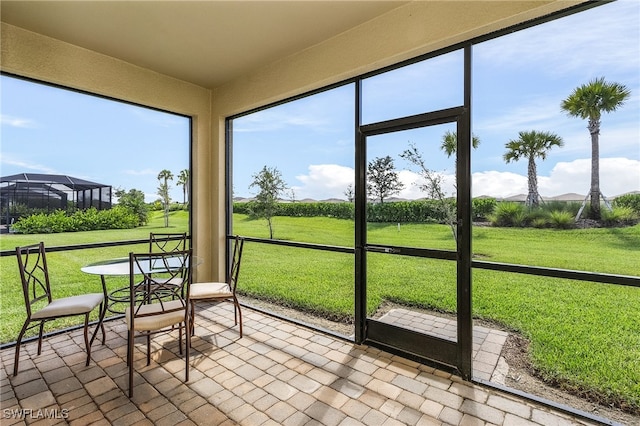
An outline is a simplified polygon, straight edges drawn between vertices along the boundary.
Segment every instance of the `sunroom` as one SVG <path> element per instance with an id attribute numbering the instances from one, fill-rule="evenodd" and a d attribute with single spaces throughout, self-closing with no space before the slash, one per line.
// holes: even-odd
<path id="1" fill-rule="evenodd" d="M 249 338 L 238 339 L 233 331 L 221 331 L 215 324 L 217 306 L 201 312 L 212 323 L 213 344 L 235 340 L 234 346 L 222 354 L 199 344 L 207 364 L 223 359 L 227 372 L 242 367 L 243 348 L 263 355 L 271 331 L 282 350 L 297 341 L 303 349 L 272 355 L 264 373 L 281 360 L 295 370 L 291 356 L 299 353 L 306 366 L 296 374 L 315 368 L 313 347 L 333 362 L 359 366 L 342 378 L 337 367 L 329 373 L 365 389 L 356 399 L 360 404 L 371 391 L 384 400 L 377 407 L 387 422 L 463 423 L 469 421 L 506 424 L 518 420 L 544 424 L 544 415 L 518 417 L 513 411 L 488 403 L 492 392 L 503 391 L 503 384 L 492 384 L 499 361 L 490 344 L 505 344 L 504 329 L 492 334 L 492 326 L 473 322 L 479 316 L 472 302 L 476 287 L 472 284 L 500 280 L 525 287 L 514 275 L 547 279 L 546 292 L 565 282 L 621 288 L 619 297 L 637 301 L 640 278 L 635 274 L 579 267 L 485 261 L 474 249 L 472 197 L 471 183 L 475 109 L 483 107 L 474 103 L 474 50 L 478 44 L 548 22 L 555 22 L 605 6 L 589 1 L 493 1 L 187 2 L 2 2 L 2 73 L 6 76 L 41 83 L 180 115 L 190 120 L 190 200 L 189 233 L 191 246 L 201 262 L 195 270 L 195 281 L 223 281 L 227 273 L 231 236 L 245 235 L 246 251 L 241 275 L 250 296 L 255 287 L 286 277 L 292 284 L 283 291 L 304 293 L 289 306 L 304 311 L 291 320 L 284 308 L 273 317 L 273 295 L 261 301 L 256 297 L 246 297 Z M 240 218 L 233 198 L 248 185 L 239 183 L 265 164 L 266 158 L 246 136 L 246 123 L 266 119 L 275 127 L 288 120 L 277 109 L 316 97 L 326 96 L 326 108 L 339 111 L 347 122 L 349 171 L 354 191 L 350 227 L 337 238 L 327 229 L 308 238 L 300 228 L 280 239 L 256 233 Z M 456 155 L 449 164 L 456 207 L 451 227 L 454 238 L 443 243 L 399 242 L 394 235 L 413 230 L 399 221 L 392 234 L 368 220 L 367 165 L 377 157 L 391 154 L 389 136 L 398 136 L 403 142 L 434 139 L 429 132 L 457 134 Z M 349 385 L 340 388 L 333 417 L 318 413 L 320 404 L 293 403 L 282 389 L 285 375 L 262 387 L 280 401 L 264 409 L 253 408 L 267 416 L 241 415 L 236 403 L 221 412 L 231 421 L 244 423 L 316 421 L 329 425 L 352 420 L 371 425 L 377 418 L 370 411 L 358 418 L 348 407 Z M 394 305 L 383 319 L 372 307 L 378 303 L 376 286 L 385 284 L 386 274 L 398 277 L 413 270 L 447 279 L 429 290 L 450 305 L 445 315 L 423 316 L 421 299 L 409 304 L 390 289 L 379 297 Z M 415 93 L 445 92 L 416 110 L 393 109 L 410 93 L 393 93 L 397 87 L 378 82 L 377 77 L 422 63 L 444 68 L 450 80 L 429 81 Z M 440 399 L 433 404 L 407 402 L 416 397 L 385 388 L 384 380 L 389 370 L 379 371 L 376 383 L 355 381 L 355 376 L 375 373 L 360 365 L 368 360 L 392 369 L 434 373 L 428 383 Z M 304 297 L 323 298 L 323 294 L 345 301 L 348 329 L 342 334 L 314 325 L 313 304 L 305 310 Z M 606 422 L 610 420 L 565 405 L 544 400 L 564 422 Z M 273 157 L 302 156 L 304 139 L 273 145 Z M 354 345 L 347 358 L 332 352 L 333 360 L 319 345 L 335 346 L 338 353 L 347 350 L 335 341 Z M 317 289 L 295 285 L 309 278 L 305 273 L 316 273 Z M 167 374 L 159 369 L 150 370 L 145 385 L 161 383 L 152 376 Z M 312 387 L 328 379 L 327 371 L 314 372 Z M 439 374 L 447 377 L 446 396 L 437 392 Z M 389 114 L 372 114 L 375 102 L 389 106 Z M 123 343 L 116 319 L 111 326 L 116 336 L 110 343 Z M 201 392 L 202 382 L 193 391 L 210 401 L 226 402 Z M 323 393 L 317 400 L 330 408 L 332 398 Z M 193 422 L 199 422 L 185 407 L 177 410 Z M 421 321 L 437 323 L 421 328 L 411 327 Z M 242 376 L 253 384 L 262 375 L 254 371 L 256 377 Z M 416 147 L 431 156 L 429 144 Z M 316 344 L 309 346 L 298 341 L 308 337 Z M 458 416 L 445 409 L 457 404 Z M 389 98 L 376 98 L 379 93 L 392 93 Z M 416 411 L 409 417 L 401 406 Z M 226 321 L 234 312 L 222 310 Z M 540 397 L 524 395 L 539 404 Z M 142 409 L 147 422 L 155 420 Z M 208 367 L 197 370 L 206 377 Z"/>

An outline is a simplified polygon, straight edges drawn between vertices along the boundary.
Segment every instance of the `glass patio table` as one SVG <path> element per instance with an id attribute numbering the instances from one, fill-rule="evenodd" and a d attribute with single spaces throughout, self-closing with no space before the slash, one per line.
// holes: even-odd
<path id="1" fill-rule="evenodd" d="M 107 310 L 112 313 L 119 314 L 124 314 L 124 309 L 120 310 L 114 306 L 118 304 L 129 304 L 130 286 L 119 288 L 109 293 L 106 293 L 106 276 L 130 276 L 130 262 L 129 257 L 118 258 L 101 261 L 89 264 L 81 268 L 82 272 L 93 275 L 100 275 L 102 285 L 107 297 Z M 150 261 L 140 263 L 141 267 L 135 264 L 133 274 L 147 274 L 156 272 L 159 273 L 166 272 L 167 268 L 163 262 L 159 262 L 156 258 L 155 262 Z M 168 257 L 167 266 L 177 268 L 182 266 L 181 257 L 176 256 L 175 258 Z M 193 264 L 199 264 L 200 262 L 197 257 L 193 256 L 192 259 Z"/>

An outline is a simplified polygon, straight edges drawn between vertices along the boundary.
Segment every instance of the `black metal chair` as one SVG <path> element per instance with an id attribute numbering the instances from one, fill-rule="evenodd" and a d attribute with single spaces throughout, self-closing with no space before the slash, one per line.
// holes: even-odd
<path id="1" fill-rule="evenodd" d="M 192 316 L 191 320 L 192 324 L 191 329 L 194 330 L 195 302 L 199 301 L 231 301 L 234 305 L 234 315 L 235 325 L 239 324 L 239 328 L 240 338 L 243 334 L 242 323 L 242 315 L 239 302 L 237 298 L 236 292 L 242 256 L 244 241 L 242 237 L 236 236 L 234 240 L 232 262 L 226 282 L 213 282 L 193 283 L 190 287 L 190 293 L 189 298 L 191 305 Z"/>
<path id="2" fill-rule="evenodd" d="M 84 316 L 84 338 L 87 354 L 86 365 L 89 365 L 91 354 L 91 346 L 96 337 L 98 329 L 102 330 L 102 344 L 105 344 L 105 330 L 103 322 L 106 311 L 106 297 L 105 290 L 101 293 L 91 293 L 54 299 L 52 295 L 44 243 L 39 243 L 21 247 L 16 247 L 16 251 L 26 309 L 27 317 L 17 339 L 13 375 L 18 375 L 19 356 L 22 339 L 27 330 L 39 326 L 38 341 L 38 356 L 41 352 L 44 324 L 48 321 L 71 316 Z M 89 341 L 88 334 L 89 315 L 99 305 L 99 321 L 93 334 Z"/>
<path id="3" fill-rule="evenodd" d="M 133 377 L 134 365 L 133 358 L 135 337 L 141 336 L 146 338 L 146 349 L 147 365 L 151 362 L 151 335 L 178 329 L 179 337 L 179 350 L 182 355 L 182 337 L 184 329 L 186 348 L 185 359 L 186 365 L 185 382 L 189 380 L 189 371 L 190 333 L 189 286 L 191 279 L 191 267 L 192 261 L 191 250 L 166 253 L 144 253 L 138 254 L 130 253 L 130 267 L 129 306 L 125 311 L 125 317 L 128 329 L 128 342 L 127 363 L 129 367 L 129 396 L 133 397 Z"/>

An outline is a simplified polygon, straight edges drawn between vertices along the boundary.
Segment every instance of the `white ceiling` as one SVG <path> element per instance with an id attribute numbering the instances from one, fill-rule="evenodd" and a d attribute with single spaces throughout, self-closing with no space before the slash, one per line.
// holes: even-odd
<path id="1" fill-rule="evenodd" d="M 0 17 L 3 22 L 111 56 L 136 65 L 208 88 L 214 88 L 251 70 L 319 43 L 402 5 L 402 1 L 141 1 L 12 1 L 2 0 Z"/>

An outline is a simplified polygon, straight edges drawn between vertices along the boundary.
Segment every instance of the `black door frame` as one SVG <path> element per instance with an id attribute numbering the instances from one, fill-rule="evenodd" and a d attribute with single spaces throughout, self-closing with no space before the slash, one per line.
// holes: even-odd
<path id="1" fill-rule="evenodd" d="M 355 219 L 355 302 L 356 342 L 370 344 L 417 357 L 431 360 L 443 365 L 455 368 L 464 379 L 470 380 L 472 376 L 472 315 L 471 292 L 471 174 L 470 170 L 471 136 L 470 100 L 471 96 L 471 44 L 464 47 L 464 102 L 462 106 L 365 125 L 361 125 L 361 80 L 356 81 L 356 102 Z M 366 197 L 367 137 L 377 135 L 455 122 L 457 126 L 456 179 L 457 213 L 457 232 L 456 251 L 435 250 L 367 244 Z M 457 341 L 453 342 L 369 319 L 366 314 L 366 284 L 367 252 L 380 252 L 389 254 L 453 260 L 457 262 Z"/>

